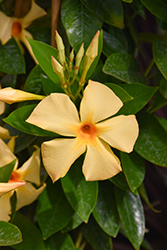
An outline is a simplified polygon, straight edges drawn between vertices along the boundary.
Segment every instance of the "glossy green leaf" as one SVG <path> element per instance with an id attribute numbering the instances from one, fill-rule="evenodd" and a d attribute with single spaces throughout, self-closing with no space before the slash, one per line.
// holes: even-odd
<path id="1" fill-rule="evenodd" d="M 60 231 L 64 232 L 62 233 L 70 231 L 78 227 L 83 221 L 76 212 L 75 214 L 74 212 L 74 216 L 73 214 L 71 221 Z"/>
<path id="2" fill-rule="evenodd" d="M 133 0 L 133 2 L 131 4 L 132 8 L 142 17 L 145 19 L 145 11 L 144 7 L 140 1 L 141 0 Z"/>
<path id="3" fill-rule="evenodd" d="M 167 99 L 167 80 L 166 79 L 162 79 L 160 83 L 159 89 L 162 95 Z"/>
<path id="4" fill-rule="evenodd" d="M 166 104 L 167 106 L 167 99 L 163 96 L 159 90 L 155 93 L 155 94 L 152 100 L 151 99 L 151 103 L 148 109 L 149 112 L 152 113 L 161 108 L 165 106 Z"/>
<path id="5" fill-rule="evenodd" d="M 102 229 L 105 232 L 109 235 L 115 237 L 116 237 L 117 234 L 119 229 L 119 219 L 118 212 L 116 206 L 115 197 L 114 193 L 113 186 L 109 181 L 99 182 L 99 189 L 98 198 L 96 204 L 96 205 L 93 211 L 93 215 L 96 221 Z"/>
<path id="6" fill-rule="evenodd" d="M 61 19 L 64 26 L 66 30 L 69 41 L 71 45 L 74 49 L 76 53 L 79 49 L 82 43 L 84 42 L 84 46 L 85 50 L 86 50 L 96 32 L 102 28 L 102 21 L 100 20 L 95 16 L 88 10 L 87 10 L 79 0 L 65 0 L 62 2 L 61 15 Z"/>
<path id="7" fill-rule="evenodd" d="M 145 175 L 145 164 L 144 159 L 140 157 L 137 153 L 133 152 L 129 154 L 121 152 L 121 161 L 123 170 L 128 183 L 130 188 L 132 191 L 133 192 L 140 186 L 144 179 Z"/>
<path id="8" fill-rule="evenodd" d="M 17 43 L 14 38 L 11 38 L 5 45 L 1 45 L 0 43 L 0 71 L 10 74 L 18 74 L 25 73 L 25 64 L 23 56 Z"/>
<path id="9" fill-rule="evenodd" d="M 164 1 L 154 0 L 155 1 L 149 0 L 141 0 L 142 3 L 150 12 L 164 21 L 167 22 L 167 17 L 166 13 L 167 3 L 163 2 Z"/>
<path id="10" fill-rule="evenodd" d="M 28 147 L 35 141 L 36 137 L 36 136 L 28 134 L 23 133 L 17 130 L 17 135 L 20 135 L 15 139 L 15 143 L 14 154 L 16 154 L 21 151 Z"/>
<path id="11" fill-rule="evenodd" d="M 165 130 L 167 133 L 167 120 L 161 117 L 156 116 L 156 118 L 161 125 Z"/>
<path id="12" fill-rule="evenodd" d="M 111 75 L 125 82 L 130 83 L 135 82 L 144 83 L 148 83 L 148 82 L 147 78 L 142 75 L 141 72 L 138 62 L 130 55 L 126 53 L 114 53 L 109 56 L 106 61 L 103 68 L 103 72 L 107 74 Z"/>
<path id="13" fill-rule="evenodd" d="M 123 28 L 124 27 L 123 18 L 123 9 L 122 5 L 121 0 L 102 0 L 98 1 L 94 0 L 88 1 L 90 0 L 81 0 L 82 3 L 93 13 L 98 17 L 105 22 L 110 24 L 111 25 L 119 28 Z"/>
<path id="14" fill-rule="evenodd" d="M 36 58 L 39 63 L 39 64 L 43 70 L 49 77 L 52 81 L 58 85 L 60 84 L 60 82 L 59 78 L 56 73 L 54 73 L 51 63 L 51 56 L 52 56 L 56 59 L 58 59 L 58 51 L 54 48 L 49 45 L 46 44 L 39 41 L 36 41 L 32 39 L 28 38 L 27 38 L 32 48 L 34 54 Z"/>
<path id="15" fill-rule="evenodd" d="M 117 206 L 121 221 L 126 234 L 128 238 L 134 247 L 135 249 L 139 250 L 141 243 L 142 243 L 145 231 L 145 221 L 143 208 L 139 195 L 134 195 L 133 193 L 124 191 L 120 189 L 116 188 L 115 191 Z"/>
<path id="16" fill-rule="evenodd" d="M 70 234 L 64 233 L 66 234 L 62 234 L 59 232 L 53 235 L 45 241 L 46 250 L 76 250 L 76 249 L 70 236 L 68 235 Z"/>
<path id="17" fill-rule="evenodd" d="M 25 83 L 24 87 L 24 91 L 29 92 L 35 94 L 41 94 L 42 92 L 42 84 L 40 76 L 43 72 L 39 65 L 36 65 L 32 70 L 28 76 Z"/>
<path id="18" fill-rule="evenodd" d="M 153 43 L 153 54 L 155 61 L 157 65 L 157 66 L 165 78 L 167 79 L 167 66 L 166 68 L 167 62 L 167 42 L 161 39 L 155 39 Z"/>
<path id="19" fill-rule="evenodd" d="M 2 88 L 9 87 L 15 88 L 17 80 L 17 75 L 9 74 L 5 74 L 1 79 L 1 84 Z"/>
<path id="20" fill-rule="evenodd" d="M 20 230 L 14 225 L 4 221 L 0 221 L 0 246 L 9 246 L 11 245 L 20 243 L 22 240 L 22 236 Z"/>
<path id="21" fill-rule="evenodd" d="M 14 219 L 13 223 L 20 229 L 22 233 L 23 241 L 20 243 L 16 245 L 14 245 L 11 247 L 17 250 L 28 250 L 32 249 L 39 250 L 45 250 L 45 248 L 41 233 L 40 232 L 34 224 L 24 216 L 21 214 L 17 212 Z"/>
<path id="22" fill-rule="evenodd" d="M 133 97 L 133 100 L 127 101 L 129 102 L 125 102 L 123 106 L 120 110 L 117 115 L 120 114 L 128 115 L 129 114 L 134 114 L 141 110 L 150 100 L 154 94 L 155 94 L 158 89 L 157 87 L 151 87 L 141 84 L 137 83 L 134 83 L 130 84 L 119 84 L 119 86 L 123 88 L 129 94 Z"/>
<path id="23" fill-rule="evenodd" d="M 54 92 L 63 93 L 64 93 L 63 89 L 59 86 L 61 85 L 56 84 L 47 76 L 43 74 L 40 75 L 43 87 L 43 89 L 45 93 L 46 94 L 48 95 Z"/>
<path id="24" fill-rule="evenodd" d="M 167 133 L 165 130 L 158 121 L 155 116 L 145 112 L 140 112 L 138 118 L 140 130 L 139 131 L 139 136 L 137 140 L 134 148 L 137 153 L 144 158 L 149 161 L 155 164 L 160 166 L 167 167 Z"/>
<path id="25" fill-rule="evenodd" d="M 105 55 L 107 57 L 114 53 L 120 52 L 121 53 L 126 53 L 126 50 L 121 42 L 122 41 L 120 41 L 112 35 L 108 33 L 105 31 L 103 31 L 103 52 Z"/>
<path id="26" fill-rule="evenodd" d="M 35 107 L 36 105 L 33 104 L 33 105 L 24 106 L 15 110 L 6 118 L 4 120 L 6 123 L 21 131 L 26 133 L 31 134 L 38 136 L 56 136 L 56 134 L 49 131 L 44 130 L 36 126 L 26 122 L 25 120 L 28 118 Z"/>
<path id="27" fill-rule="evenodd" d="M 130 191 L 130 189 L 124 174 L 125 173 L 121 172 L 111 178 L 109 180 L 116 186 L 123 190 Z"/>
<path id="28" fill-rule="evenodd" d="M 8 164 L 4 166 L 0 167 L 0 182 L 8 182 L 12 173 L 14 167 L 16 162 L 16 159 L 13 160 L 13 161 Z"/>
<path id="29" fill-rule="evenodd" d="M 61 186 L 60 181 L 58 181 L 54 184 L 53 184 L 50 179 L 47 183 L 47 186 L 41 195 L 40 195 L 37 208 L 37 219 L 44 238 L 45 239 L 46 239 L 53 234 L 57 232 L 63 228 L 68 224 L 72 217 L 74 213 L 73 209 L 72 208 L 68 202 L 64 194 Z"/>
<path id="30" fill-rule="evenodd" d="M 83 221 L 88 222 L 89 217 L 94 208 L 94 207 L 96 203 L 98 191 L 98 182 L 92 182 L 86 181 L 81 170 L 82 169 L 83 157 L 80 157 L 73 165 L 68 172 L 65 177 L 61 179 L 62 186 L 65 194 L 69 202 L 73 208 L 83 220 Z"/>

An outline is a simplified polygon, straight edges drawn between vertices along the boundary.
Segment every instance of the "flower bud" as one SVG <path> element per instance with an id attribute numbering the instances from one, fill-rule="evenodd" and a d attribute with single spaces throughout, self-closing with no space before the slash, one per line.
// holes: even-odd
<path id="1" fill-rule="evenodd" d="M 74 55 L 74 50 L 73 48 L 70 54 L 69 61 L 69 70 L 71 71 L 73 63 Z"/>
<path id="2" fill-rule="evenodd" d="M 62 85 L 65 86 L 65 79 L 64 75 L 63 66 L 60 65 L 56 59 L 52 56 L 51 57 L 51 63 L 54 71 L 58 76 Z"/>
<path id="3" fill-rule="evenodd" d="M 83 48 L 84 44 L 83 42 L 76 56 L 75 67 L 75 69 L 74 74 L 77 75 L 78 73 L 78 72 L 80 65 L 82 59 L 84 54 L 84 46 Z"/>
<path id="4" fill-rule="evenodd" d="M 65 60 L 65 50 L 64 45 L 62 39 L 59 35 L 57 31 L 55 31 L 56 35 L 55 36 L 56 41 L 58 50 L 58 56 L 59 62 L 60 62 L 62 66 L 64 66 L 66 61 Z"/>
<path id="5" fill-rule="evenodd" d="M 4 194 L 9 192 L 15 189 L 24 185 L 25 185 L 26 182 L 24 181 L 20 181 L 16 182 L 4 183 L 0 183 L 0 196 L 4 195 Z"/>

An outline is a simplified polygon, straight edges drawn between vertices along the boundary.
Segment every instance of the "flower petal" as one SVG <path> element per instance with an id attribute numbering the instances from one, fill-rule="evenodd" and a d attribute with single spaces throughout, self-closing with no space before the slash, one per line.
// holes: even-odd
<path id="1" fill-rule="evenodd" d="M 38 189 L 34 188 L 32 184 L 28 183 L 26 183 L 25 186 L 22 187 L 16 190 L 17 202 L 16 206 L 16 210 L 18 210 L 23 207 L 30 204 L 35 201 L 40 194 L 41 194 L 44 189 L 45 189 L 46 185 L 45 183 L 39 188 Z"/>
<path id="2" fill-rule="evenodd" d="M 88 86 L 85 88 L 83 98 L 81 102 L 80 109 L 81 121 L 84 122 L 91 122 L 95 123 L 99 121 L 107 118 L 117 113 L 120 108 L 121 108 L 123 104 L 122 102 L 115 94 L 112 90 L 103 84 L 89 80 Z"/>
<path id="3" fill-rule="evenodd" d="M 36 151 L 34 151 L 31 157 L 17 170 L 16 171 L 24 180 L 29 181 L 36 184 L 36 185 L 40 185 L 40 148 L 36 147 Z"/>
<path id="4" fill-rule="evenodd" d="M 44 165 L 53 182 L 54 182 L 60 178 L 65 176 L 70 167 L 79 156 L 85 152 L 86 148 L 86 147 L 85 143 L 83 143 L 77 138 L 75 139 L 57 139 L 42 143 L 42 154 Z"/>
<path id="5" fill-rule="evenodd" d="M 85 159 L 83 165 L 83 173 L 86 179 L 86 180 L 91 181 L 100 180 L 104 180 L 112 177 L 121 171 L 120 161 L 112 151 L 107 143 L 97 138 L 96 137 L 96 141 L 95 145 L 92 145 L 88 144 L 87 147 L 87 151 Z"/>
<path id="6" fill-rule="evenodd" d="M 0 183 L 0 196 L 1 196 L 15 189 L 24 185 L 25 185 L 26 182 L 24 181 L 20 181 L 18 182 L 14 182 L 4 183 Z"/>
<path id="7" fill-rule="evenodd" d="M 41 17 L 47 14 L 44 9 L 43 9 L 39 6 L 36 4 L 34 0 L 32 0 L 32 3 L 30 11 L 27 14 L 27 15 L 22 18 L 22 22 L 23 28 L 25 28 L 29 26 L 32 21 Z"/>
<path id="8" fill-rule="evenodd" d="M 1 138 L 0 140 L 0 167 L 4 166 L 11 162 L 15 159 L 16 159 L 16 156 L 15 156 L 4 142 Z"/>
<path id="9" fill-rule="evenodd" d="M 5 103 L 1 101 L 0 102 L 0 115 L 4 113 L 5 109 Z"/>
<path id="10" fill-rule="evenodd" d="M 39 103 L 33 111 L 30 116 L 26 121 L 37 126 L 50 131 L 66 136 L 75 136 L 76 134 L 76 127 L 78 127 L 80 122 L 79 121 L 78 113 L 76 108 L 72 101 L 70 99 L 66 94 L 56 93 L 52 93 L 51 95 L 47 96 L 44 100 Z"/>
<path id="11" fill-rule="evenodd" d="M 16 19 L 12 17 L 9 17 L 2 12 L 0 10 L 0 22 L 1 26 L 0 31 L 0 39 L 2 42 L 2 44 L 5 44 L 11 37 L 11 31 L 13 23 L 13 21 Z"/>
<path id="12" fill-rule="evenodd" d="M 8 130 L 0 126 L 0 138 L 5 139 L 10 139 L 11 137 Z"/>
<path id="13" fill-rule="evenodd" d="M 10 199 L 13 194 L 13 192 L 10 192 L 4 195 L 0 198 L 0 221 L 9 221 L 10 219 L 9 213 L 10 215 L 11 211 L 11 208 Z"/>
<path id="14" fill-rule="evenodd" d="M 96 125 L 99 131 L 99 137 L 106 141 L 109 144 L 113 147 L 128 153 L 132 151 L 135 143 L 138 136 L 139 130 L 137 121 L 135 116 L 133 115 L 123 116 L 125 115 L 121 115 L 107 120 Z"/>

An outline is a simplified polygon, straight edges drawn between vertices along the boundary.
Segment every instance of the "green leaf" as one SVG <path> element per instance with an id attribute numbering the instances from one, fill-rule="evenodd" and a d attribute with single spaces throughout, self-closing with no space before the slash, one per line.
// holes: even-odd
<path id="1" fill-rule="evenodd" d="M 41 94 L 42 92 L 42 84 L 40 76 L 43 72 L 39 65 L 36 65 L 31 71 L 27 78 L 26 82 L 24 86 L 24 91 L 29 92 L 35 94 Z"/>
<path id="2" fill-rule="evenodd" d="M 144 112 L 140 112 L 139 116 L 137 117 L 139 122 L 139 128 L 140 128 L 139 132 L 139 136 L 137 140 L 134 148 L 137 153 L 145 159 L 155 164 L 160 166 L 167 167 L 167 143 L 166 145 L 167 139 L 167 133 L 165 130 L 158 121 L 155 116 L 154 116 L 143 111 Z"/>
<path id="3" fill-rule="evenodd" d="M 0 246 L 9 246 L 11 245 L 20 243 L 22 240 L 22 236 L 20 230 L 14 225 L 4 221 L 0 221 Z"/>
<path id="4" fill-rule="evenodd" d="M 71 221 L 60 231 L 64 232 L 62 233 L 70 231 L 78 227 L 83 221 L 76 212 L 75 214 L 74 212 L 74 216 L 73 214 Z"/>
<path id="5" fill-rule="evenodd" d="M 138 63 L 132 56 L 127 53 L 114 53 L 109 56 L 106 61 L 103 68 L 103 72 L 107 74 L 111 75 L 125 82 L 130 83 L 135 82 L 144 83 L 148 83 L 148 79 L 141 74 L 141 71 Z"/>
<path id="6" fill-rule="evenodd" d="M 84 46 L 85 50 L 86 50 L 96 32 L 102 28 L 102 21 L 100 20 L 95 16 L 88 10 L 86 9 L 80 1 L 76 0 L 65 0 L 62 2 L 61 13 L 61 19 L 64 26 L 66 30 L 69 41 L 71 45 L 74 49 L 76 53 L 77 53 L 82 43 L 84 42 Z"/>
<path id="7" fill-rule="evenodd" d="M 117 206 L 121 221 L 126 234 L 128 238 L 134 247 L 135 249 L 139 250 L 141 243 L 142 243 L 145 231 L 145 221 L 143 208 L 139 195 L 134 195 L 133 193 L 124 191 L 120 189 L 116 188 L 115 191 Z"/>
<path id="8" fill-rule="evenodd" d="M 27 39 L 30 44 L 34 54 L 36 58 L 39 63 L 39 64 L 43 70 L 48 76 L 52 81 L 58 85 L 60 84 L 60 82 L 59 78 L 56 73 L 54 73 L 51 63 L 51 56 L 52 56 L 56 59 L 58 59 L 58 51 L 54 48 L 49 45 L 46 44 L 39 41 L 36 41 L 32 39 L 28 38 Z"/>
<path id="9" fill-rule="evenodd" d="M 133 152 L 129 154 L 121 152 L 121 157 L 122 167 L 126 178 L 130 188 L 132 191 L 133 192 L 140 186 L 144 179 L 145 175 L 145 164 L 144 159 L 140 157 L 137 153 Z"/>
<path id="10" fill-rule="evenodd" d="M 48 239 L 45 242 L 46 250 L 76 250 L 76 249 L 71 238 L 68 233 L 63 234 L 59 232 L 53 235 Z"/>
<path id="11" fill-rule="evenodd" d="M 12 173 L 14 167 L 16 162 L 16 159 L 15 159 L 8 164 L 4 166 L 0 167 L 0 182 L 8 182 Z"/>
<path id="12" fill-rule="evenodd" d="M 78 214 L 82 219 L 83 221 L 88 222 L 89 217 L 94 208 L 94 207 L 96 203 L 98 191 L 98 182 L 92 182 L 86 181 L 81 170 L 83 161 L 83 157 L 80 157 L 73 165 L 70 169 L 70 170 L 65 177 L 61 179 L 62 186 L 65 194 L 69 202 L 73 208 Z"/>
<path id="13" fill-rule="evenodd" d="M 16 245 L 13 245 L 12 248 L 19 250 L 28 250 L 32 249 L 37 250 L 45 250 L 45 247 L 43 241 L 42 236 L 40 232 L 35 225 L 31 222 L 24 216 L 21 214 L 17 212 L 13 222 L 16 226 L 18 226 L 22 233 L 23 237 L 23 241 L 20 243 Z"/>
<path id="14" fill-rule="evenodd" d="M 153 54 L 155 61 L 157 65 L 157 66 L 165 78 L 167 79 L 167 66 L 166 68 L 167 62 L 167 42 L 161 39 L 155 39 L 153 43 Z M 159 5 L 161 5 L 160 3 Z M 166 7 L 167 9 L 167 6 Z"/>
<path id="15" fill-rule="evenodd" d="M 159 90 L 155 93 L 155 94 L 152 100 L 151 99 L 151 103 L 148 109 L 149 112 L 152 113 L 161 108 L 165 106 L 166 104 L 167 106 L 167 101 L 165 97 L 164 99 L 164 97 Z"/>
<path id="16" fill-rule="evenodd" d="M 18 74 L 25 73 L 25 64 L 23 56 L 17 43 L 14 38 L 11 38 L 5 45 L 1 45 L 0 43 L 0 71 L 10 74 Z"/>
<path id="17" fill-rule="evenodd" d="M 113 250 L 112 245 L 111 237 L 110 237 L 105 233 L 104 232 L 98 225 L 95 220 L 91 217 L 88 224 L 84 224 L 82 228 L 81 227 L 84 236 L 87 242 L 91 245 L 93 249 L 100 250 Z"/>
<path id="18" fill-rule="evenodd" d="M 167 17 L 166 12 L 167 4 L 162 1 L 157 0 L 151 1 L 153 0 L 141 0 L 142 3 L 150 12 L 164 21 L 167 22 Z"/>
<path id="19" fill-rule="evenodd" d="M 56 136 L 56 134 L 52 132 L 44 130 L 36 126 L 26 122 L 25 120 L 29 117 L 33 110 L 36 106 L 36 104 L 34 104 L 32 105 L 24 106 L 13 111 L 7 118 L 3 119 L 6 123 L 21 131 L 26 133 L 31 134 L 38 136 Z"/>
<path id="20" fill-rule="evenodd" d="M 98 198 L 96 204 L 96 205 L 93 211 L 93 215 L 97 222 L 104 232 L 111 236 L 116 237 L 117 234 L 119 229 L 119 218 L 116 206 L 115 197 L 113 189 L 113 186 L 109 181 L 99 182 L 99 191 Z"/>
<path id="21" fill-rule="evenodd" d="M 64 93 L 63 89 L 59 86 L 61 85 L 56 84 L 47 76 L 43 74 L 40 75 L 43 87 L 43 89 L 45 93 L 45 94 L 49 95 L 54 92 L 60 93 Z"/>
<path id="22" fill-rule="evenodd" d="M 159 87 L 161 88 L 159 89 L 162 95 L 167 99 L 167 80 L 166 79 L 162 79 L 160 83 L 160 86 Z"/>
<path id="23" fill-rule="evenodd" d="M 126 53 L 126 50 L 121 42 L 116 38 L 112 35 L 108 33 L 105 31 L 103 31 L 103 52 L 105 55 L 107 57 L 114 53 L 118 52 L 122 53 Z"/>
<path id="24" fill-rule="evenodd" d="M 163 128 L 164 128 L 166 132 L 167 134 L 167 120 L 161 117 L 156 116 L 156 118 Z"/>
<path id="25" fill-rule="evenodd" d="M 133 83 L 131 84 L 119 84 L 119 86 L 123 88 L 129 95 L 133 97 L 133 100 L 131 100 L 127 102 L 125 102 L 123 106 L 117 114 L 118 115 L 123 114 L 125 115 L 134 114 L 141 110 L 150 100 L 155 93 L 158 89 L 157 87 L 152 87 L 146 86 L 142 84 L 137 83 Z"/>
<path id="26" fill-rule="evenodd" d="M 116 186 L 123 190 L 130 191 L 130 189 L 124 174 L 125 173 L 121 172 L 111 178 L 109 180 Z"/>
<path id="27" fill-rule="evenodd" d="M 122 29 L 124 27 L 123 18 L 123 9 L 122 5 L 121 0 L 102 0 L 98 1 L 94 0 L 88 1 L 90 0 L 81 0 L 82 3 L 95 15 L 105 22 L 111 25 Z"/>
<path id="28" fill-rule="evenodd" d="M 142 17 L 145 19 L 145 11 L 144 7 L 140 1 L 141 0 L 133 0 L 132 4 L 131 5 L 134 10 Z"/>
<path id="29" fill-rule="evenodd" d="M 37 219 L 43 235 L 44 239 L 46 239 L 50 236 L 56 232 L 57 232 L 63 228 L 68 224 L 72 217 L 74 213 L 74 212 L 67 200 L 64 194 L 61 186 L 60 181 L 58 181 L 54 184 L 53 184 L 50 179 L 47 183 L 47 186 L 40 196 L 39 199 L 37 207 Z"/>

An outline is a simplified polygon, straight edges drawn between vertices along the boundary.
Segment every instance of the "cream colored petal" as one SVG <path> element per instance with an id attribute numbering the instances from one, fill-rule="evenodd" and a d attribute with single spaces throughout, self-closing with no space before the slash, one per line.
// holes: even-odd
<path id="1" fill-rule="evenodd" d="M 29 93 L 21 90 L 14 89 L 10 87 L 8 87 L 6 88 L 0 89 L 0 100 L 1 100 L 9 104 L 16 103 L 14 102 L 19 102 L 29 100 L 41 100 L 45 98 L 45 96 L 38 95 Z"/>
<path id="2" fill-rule="evenodd" d="M 122 102 L 115 94 L 112 90 L 103 84 L 89 80 L 88 86 L 85 88 L 83 98 L 81 102 L 80 110 L 81 120 L 83 122 L 91 122 L 95 123 L 99 121 L 107 118 L 117 113 L 120 108 L 121 108 L 123 104 Z"/>
<path id="3" fill-rule="evenodd" d="M 0 126 L 0 138 L 5 139 L 10 139 L 11 137 L 8 130 Z"/>
<path id="4" fill-rule="evenodd" d="M 96 141 L 94 145 L 87 144 L 87 151 L 85 159 L 83 165 L 83 173 L 85 177 L 86 180 L 89 181 L 104 180 L 112 177 L 121 171 L 120 161 L 119 160 L 114 153 L 113 153 L 108 144 L 103 141 L 96 138 Z"/>
<path id="5" fill-rule="evenodd" d="M 11 208 L 10 199 L 13 193 L 14 192 L 10 192 L 6 194 L 1 197 L 0 198 L 0 221 L 8 221 L 10 220 L 10 216 L 9 215 L 11 212 Z"/>
<path id="6" fill-rule="evenodd" d="M 29 181 L 36 184 L 36 185 L 40 185 L 40 148 L 36 147 L 36 149 L 33 153 L 31 157 L 18 169 L 16 171 L 22 178 L 24 180 Z"/>
<path id="7" fill-rule="evenodd" d="M 33 111 L 30 116 L 26 121 L 37 126 L 50 131 L 66 136 L 75 136 L 76 134 L 76 126 L 78 129 L 79 123 L 79 119 L 77 110 L 75 106 L 68 96 L 66 94 L 56 93 L 52 93 L 51 95 L 47 96 L 44 100 L 39 103 Z"/>
<path id="8" fill-rule="evenodd" d="M 34 188 L 32 184 L 28 183 L 26 183 L 25 186 L 22 187 L 16 190 L 17 202 L 16 206 L 16 210 L 18 210 L 23 207 L 30 204 L 35 201 L 40 194 L 41 194 L 44 189 L 45 189 L 46 185 L 45 183 L 39 188 L 38 189 Z"/>
<path id="9" fill-rule="evenodd" d="M 4 44 L 11 38 L 11 31 L 13 23 L 13 22 L 15 18 L 6 16 L 3 12 L 0 11 L 0 39 L 3 45 Z"/>
<path id="10" fill-rule="evenodd" d="M 22 24 L 24 28 L 28 27 L 31 23 L 32 21 L 41 17 L 47 14 L 44 9 L 43 9 L 39 6 L 36 4 L 34 0 L 32 0 L 32 3 L 30 11 L 28 12 L 26 16 L 22 18 Z"/>
<path id="11" fill-rule="evenodd" d="M 86 149 L 86 145 L 76 138 L 77 139 L 56 139 L 51 141 L 45 142 L 42 145 L 42 156 L 44 165 L 53 182 L 54 182 L 60 178 L 65 176 L 68 171 L 70 167 L 78 157 L 84 153 Z"/>
<path id="12" fill-rule="evenodd" d="M 13 161 L 15 158 L 16 160 L 16 157 L 7 146 L 1 138 L 0 141 L 0 167 L 2 167 Z"/>
<path id="13" fill-rule="evenodd" d="M 25 185 L 25 181 L 20 181 L 18 182 L 14 182 L 4 183 L 0 183 L 0 196 L 1 196 L 17 188 Z"/>
<path id="14" fill-rule="evenodd" d="M 120 150 L 128 153 L 132 151 L 135 143 L 138 136 L 139 130 L 138 124 L 135 116 L 133 115 L 123 116 L 125 115 L 121 115 L 107 120 L 96 125 L 100 132 L 99 133 L 99 137 L 101 138 L 111 145 L 111 146 Z"/>
<path id="15" fill-rule="evenodd" d="M 5 109 L 5 103 L 2 101 L 0 101 L 0 115 L 4 113 Z"/>

